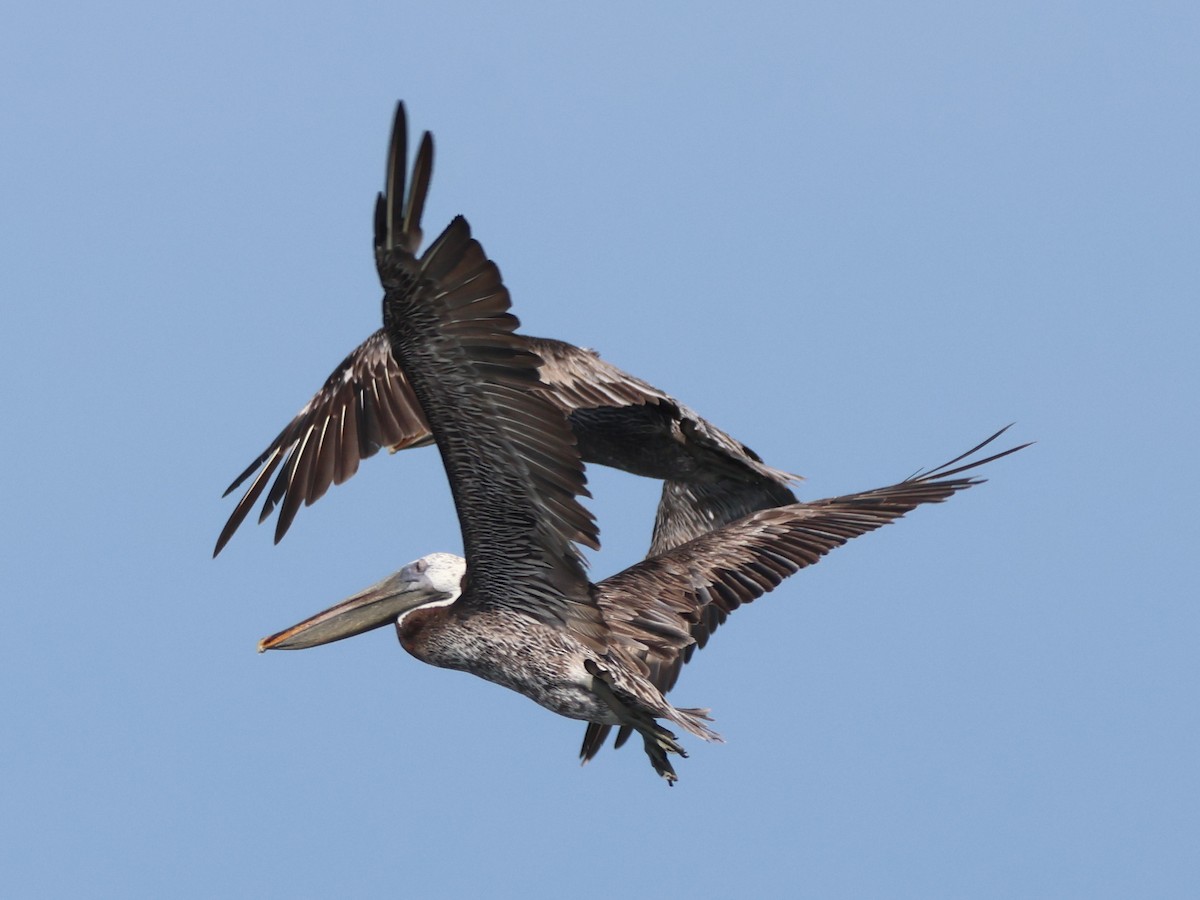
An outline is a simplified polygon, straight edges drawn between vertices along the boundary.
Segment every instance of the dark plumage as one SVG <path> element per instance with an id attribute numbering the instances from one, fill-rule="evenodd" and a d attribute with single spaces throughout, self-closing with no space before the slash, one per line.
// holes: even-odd
<path id="1" fill-rule="evenodd" d="M 537 376 L 526 385 L 568 417 L 582 460 L 665 481 L 648 553 L 653 555 L 756 510 L 797 501 L 787 483 L 799 477 L 768 466 L 751 450 L 664 392 L 608 363 L 594 352 L 554 339 L 524 337 L 528 351 L 538 357 Z M 225 496 L 254 476 L 218 537 L 213 556 L 219 553 L 265 491 L 259 522 L 265 521 L 278 506 L 275 541 L 282 540 L 302 505 L 310 505 L 358 471 L 359 462 L 386 448 L 393 451 L 434 443 L 421 407 L 381 328 L 341 361 L 322 387 L 257 458 L 226 489 Z M 411 195 L 415 242 L 420 243 L 419 221 L 432 167 L 432 140 L 426 132 L 418 152 Z"/>

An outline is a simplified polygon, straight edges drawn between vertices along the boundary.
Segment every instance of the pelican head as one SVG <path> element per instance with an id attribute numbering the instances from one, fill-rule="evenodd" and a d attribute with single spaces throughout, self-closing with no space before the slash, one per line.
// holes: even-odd
<path id="1" fill-rule="evenodd" d="M 259 642 L 259 652 L 274 649 L 303 649 L 347 638 L 392 623 L 398 623 L 409 613 L 418 608 L 449 605 L 459 597 L 467 563 L 463 558 L 452 554 L 439 552 L 427 555 L 408 564 L 390 576 L 328 609 Z"/>

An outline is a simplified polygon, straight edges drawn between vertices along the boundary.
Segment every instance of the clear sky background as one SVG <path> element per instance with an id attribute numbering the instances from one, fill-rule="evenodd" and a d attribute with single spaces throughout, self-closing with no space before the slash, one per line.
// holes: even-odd
<path id="1" fill-rule="evenodd" d="M 7 13 L 0 37 L 4 434 L 0 658 L 0 874 L 8 896 L 163 896 L 834 897 L 1195 896 L 1200 880 L 1197 528 L 1200 14 L 1195 3 L 831 3 L 695 4 L 217 3 L 23 4 Z M 854 542 L 735 617 L 685 671 L 673 700 L 712 708 L 724 746 L 688 739 L 678 785 L 668 790 L 634 746 L 577 766 L 582 727 L 482 680 L 417 664 L 386 630 L 311 652 L 256 655 L 255 642 L 430 551 L 461 549 L 456 520 L 435 451 L 376 458 L 300 517 L 278 548 L 268 527 L 245 527 L 216 562 L 209 553 L 232 504 L 219 494 L 381 318 L 370 231 L 394 101 L 438 139 L 427 235 L 461 211 L 503 271 L 526 332 L 577 341 L 678 396 L 781 467 L 805 474 L 807 499 L 879 486 L 945 460 L 1013 420 L 1012 439 L 1038 445 L 989 468 L 990 483 Z M 658 485 L 593 469 L 591 481 L 605 549 L 591 563 L 597 579 L 637 560 L 647 547 Z"/>

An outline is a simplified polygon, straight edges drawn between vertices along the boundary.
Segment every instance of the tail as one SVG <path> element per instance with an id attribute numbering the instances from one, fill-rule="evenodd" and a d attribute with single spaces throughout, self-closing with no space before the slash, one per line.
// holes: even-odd
<path id="1" fill-rule="evenodd" d="M 681 708 L 668 706 L 669 711 L 666 715 L 671 721 L 698 737 L 710 742 L 723 743 L 723 738 L 704 723 L 712 721 L 709 709 L 691 708 Z"/>

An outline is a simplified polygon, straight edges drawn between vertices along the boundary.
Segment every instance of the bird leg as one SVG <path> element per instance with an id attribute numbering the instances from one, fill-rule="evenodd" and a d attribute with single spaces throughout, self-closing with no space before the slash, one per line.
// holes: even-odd
<path id="1" fill-rule="evenodd" d="M 592 689 L 599 698 L 608 705 L 619 718 L 624 726 L 636 729 L 643 738 L 645 751 L 655 771 L 672 786 L 679 779 L 667 756 L 668 753 L 675 753 L 686 759 L 687 753 L 677 740 L 676 735 L 659 724 L 649 712 L 639 706 L 630 704 L 618 697 L 615 687 L 609 679 L 609 673 L 604 670 L 593 659 L 585 660 L 585 668 L 593 677 Z"/>

